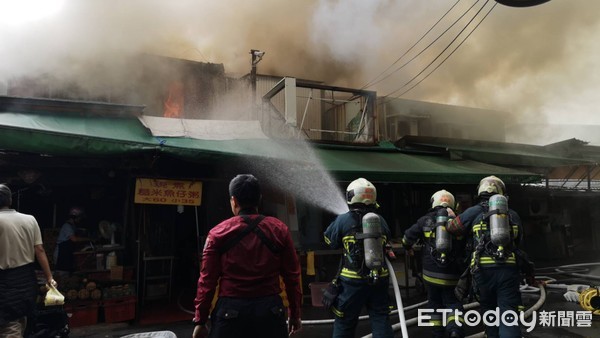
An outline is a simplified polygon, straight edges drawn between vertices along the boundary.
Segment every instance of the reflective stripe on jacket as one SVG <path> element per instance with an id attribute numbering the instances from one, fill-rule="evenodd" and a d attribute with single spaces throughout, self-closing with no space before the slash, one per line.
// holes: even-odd
<path id="1" fill-rule="evenodd" d="M 508 215 L 512 233 L 512 243 L 506 248 L 507 252 L 507 258 L 501 261 L 494 259 L 489 252 L 489 231 L 487 223 L 489 219 L 484 217 L 488 210 L 487 201 L 483 201 L 469 208 L 448 223 L 448 231 L 452 233 L 465 234 L 471 235 L 472 241 L 472 246 L 474 250 L 471 257 L 471 266 L 476 265 L 483 267 L 487 267 L 502 266 L 507 264 L 512 265 L 516 265 L 516 260 L 514 252 L 511 252 L 510 247 L 518 247 L 521 241 L 523 233 L 521 220 L 517 213 L 513 210 L 509 208 Z M 483 237 L 485 243 L 479 243 Z M 481 251 L 478 252 L 478 244 Z"/>
<path id="2" fill-rule="evenodd" d="M 362 225 L 360 222 L 362 215 L 369 211 L 352 210 L 343 214 L 337 216 L 335 220 L 331 223 L 325 231 L 324 236 L 325 243 L 332 249 L 342 249 L 344 257 L 344 262 L 340 275 L 348 278 L 361 279 L 367 279 L 369 270 L 364 265 L 364 251 L 363 240 L 357 240 L 354 235 L 357 233 L 362 233 Z M 379 215 L 381 226 L 382 236 L 381 240 L 383 248 L 390 237 L 390 230 L 384 218 Z M 383 277 L 389 276 L 389 272 L 385 265 L 379 270 L 379 276 Z"/>
<path id="3" fill-rule="evenodd" d="M 438 262 L 432 253 L 435 249 L 435 221 L 437 213 L 440 207 L 430 209 L 428 213 L 418 219 L 416 223 L 406 230 L 403 237 L 403 244 L 410 247 L 418 241 L 423 241 L 422 254 L 423 280 L 431 284 L 440 285 L 456 285 L 462 272 L 466 269 L 464 251 L 465 242 L 463 236 L 457 235 L 453 235 L 452 245 L 453 249 L 448 255 L 448 262 L 443 265 Z"/>

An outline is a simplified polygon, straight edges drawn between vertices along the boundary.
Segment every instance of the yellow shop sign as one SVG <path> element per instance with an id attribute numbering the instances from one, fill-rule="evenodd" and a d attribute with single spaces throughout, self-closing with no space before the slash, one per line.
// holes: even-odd
<path id="1" fill-rule="evenodd" d="M 201 203 L 202 187 L 202 182 L 196 181 L 170 180 L 164 179 L 137 178 L 136 181 L 134 202 L 140 204 L 153 204 L 200 206 Z"/>

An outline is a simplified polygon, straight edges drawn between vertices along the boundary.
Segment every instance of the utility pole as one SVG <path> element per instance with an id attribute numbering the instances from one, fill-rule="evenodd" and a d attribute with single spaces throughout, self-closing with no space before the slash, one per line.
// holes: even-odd
<path id="1" fill-rule="evenodd" d="M 253 49 L 252 48 L 250 52 L 251 56 L 251 72 L 250 76 L 252 92 L 252 102 L 254 106 L 256 103 L 256 94 L 257 74 L 257 69 L 256 65 L 261 61 L 263 56 L 264 56 L 265 52 L 259 50 Z"/>

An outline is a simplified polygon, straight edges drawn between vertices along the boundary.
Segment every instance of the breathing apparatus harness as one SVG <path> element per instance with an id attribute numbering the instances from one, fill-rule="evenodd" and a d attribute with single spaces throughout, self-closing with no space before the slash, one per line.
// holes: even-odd
<path id="1" fill-rule="evenodd" d="M 454 291 L 456 297 L 461 301 L 466 301 L 470 302 L 474 299 L 479 300 L 479 289 L 477 283 L 473 277 L 480 268 L 481 264 L 481 257 L 483 253 L 490 257 L 497 263 L 505 263 L 511 252 L 517 252 L 516 248 L 512 246 L 514 238 L 509 219 L 507 200 L 505 196 L 497 194 L 490 196 L 482 195 L 483 199 L 479 204 L 483 209 L 484 213 L 480 223 L 474 225 L 473 228 L 475 243 L 470 266 L 462 274 Z M 468 247 L 473 244 L 469 243 Z"/>
<path id="2" fill-rule="evenodd" d="M 247 215 L 240 215 L 244 221 L 247 226 L 226 242 L 219 249 L 219 253 L 223 254 L 236 245 L 245 237 L 251 232 L 254 232 L 264 245 L 274 254 L 280 254 L 283 249 L 277 244 L 267 237 L 265 234 L 258 226 L 263 220 L 265 217 L 264 215 L 260 215 L 253 220 Z"/>
<path id="3" fill-rule="evenodd" d="M 449 219 L 446 207 L 440 207 L 436 209 L 435 222 L 432 228 L 424 228 L 429 247 L 429 253 L 432 257 L 435 263 L 440 267 L 445 267 L 456 259 L 452 254 L 453 246 L 453 235 L 448 232 L 446 228 L 446 225 Z"/>
<path id="4" fill-rule="evenodd" d="M 349 234 L 353 237 L 351 241 L 344 242 L 344 267 L 355 272 L 362 277 L 368 277 L 369 284 L 375 284 L 379 281 L 381 272 L 385 264 L 384 257 L 383 233 L 379 216 L 367 208 L 351 209 L 351 214 L 355 222 Z M 349 242 L 353 242 L 352 246 Z"/>
<path id="5" fill-rule="evenodd" d="M 481 221 L 479 224 L 474 225 L 473 231 L 477 240 L 473 255 L 473 263 L 471 267 L 471 273 L 476 272 L 480 267 L 482 252 L 491 258 L 497 263 L 504 263 L 517 251 L 513 244 L 514 242 L 514 234 L 512 230 L 508 208 L 508 198 L 500 194 L 496 194 L 489 197 L 489 199 L 481 202 L 480 204 L 483 208 L 485 212 Z"/>

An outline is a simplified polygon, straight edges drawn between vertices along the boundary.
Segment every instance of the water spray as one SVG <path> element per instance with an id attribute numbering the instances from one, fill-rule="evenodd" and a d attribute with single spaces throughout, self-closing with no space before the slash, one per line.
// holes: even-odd
<path id="1" fill-rule="evenodd" d="M 296 140 L 287 142 L 273 142 L 268 150 L 273 159 L 248 161 L 247 164 L 255 173 L 268 178 L 272 184 L 289 193 L 296 198 L 306 203 L 325 210 L 336 215 L 342 214 L 349 211 L 344 195 L 332 176 L 323 166 L 309 143 L 303 140 Z"/>

